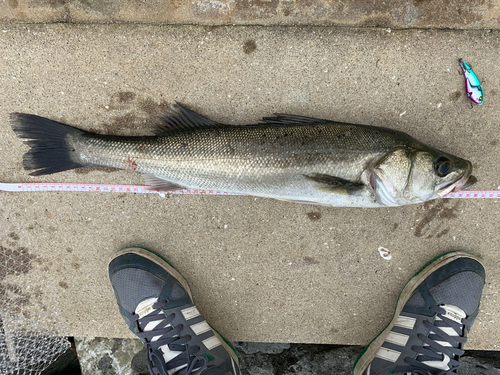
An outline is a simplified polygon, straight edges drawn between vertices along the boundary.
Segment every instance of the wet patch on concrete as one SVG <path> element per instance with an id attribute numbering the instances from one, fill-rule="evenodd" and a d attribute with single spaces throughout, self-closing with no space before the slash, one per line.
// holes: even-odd
<path id="1" fill-rule="evenodd" d="M 450 92 L 449 99 L 451 102 L 455 102 L 461 97 L 462 93 L 461 91 L 455 91 L 451 93 Z"/>
<path id="2" fill-rule="evenodd" d="M 426 236 L 427 240 L 435 236 L 439 238 L 447 234 L 451 230 L 448 228 L 442 228 L 445 222 L 454 219 L 458 217 L 458 210 L 461 204 L 459 201 L 453 204 L 447 198 L 439 201 L 430 201 L 426 202 L 422 205 L 423 213 L 420 217 L 416 219 L 416 224 L 414 228 L 414 236 L 419 237 Z M 437 225 L 432 222 L 436 219 L 441 219 Z M 447 227 L 450 223 L 446 223 Z"/>
<path id="3" fill-rule="evenodd" d="M 447 228 L 443 230 L 436 235 L 436 238 L 439 238 L 449 233 L 450 229 L 451 228 Z"/>
<path id="4" fill-rule="evenodd" d="M 8 2 L 7 3 L 10 8 L 14 9 L 18 8 L 19 4 L 17 0 L 8 0 Z"/>
<path id="5" fill-rule="evenodd" d="M 243 46 L 243 50 L 245 54 L 251 54 L 256 50 L 257 46 L 256 42 L 253 40 L 246 40 Z"/>
<path id="6" fill-rule="evenodd" d="M 10 276 L 17 276 L 27 274 L 32 268 L 33 262 L 37 260 L 37 257 L 33 256 L 27 248 L 14 244 L 8 246 L 0 245 L 0 303 L 3 311 L 7 311 L 12 314 L 20 314 L 25 306 L 28 304 L 33 296 L 38 297 L 42 294 L 39 286 L 31 287 L 29 294 L 23 286 L 16 284 L 9 279 Z M 19 238 L 13 231 L 13 238 Z"/>
<path id="7" fill-rule="evenodd" d="M 17 247 L 13 248 L 7 247 L 0 245 L 0 281 L 4 279 L 8 275 L 15 275 L 24 274 L 28 273 L 31 269 L 31 263 L 36 259 L 27 248 L 23 247 Z"/>
<path id="8" fill-rule="evenodd" d="M 90 129 L 88 130 L 99 134 L 128 136 L 132 136 L 153 135 L 156 127 L 160 122 L 158 116 L 167 110 L 172 103 L 164 100 L 157 102 L 151 98 L 140 98 L 134 93 L 129 91 L 118 92 L 111 97 L 108 105 L 103 107 L 112 114 L 114 110 L 122 113 L 116 114 L 111 122 L 102 124 L 97 128 Z"/>
<path id="9" fill-rule="evenodd" d="M 15 241 L 18 241 L 19 240 L 19 236 L 14 232 L 12 232 L 7 235 Z"/>
<path id="10" fill-rule="evenodd" d="M 124 92 L 120 92 L 116 94 L 114 96 L 118 102 L 125 104 L 132 102 L 132 101 L 136 96 L 136 94 L 132 92 L 128 91 Z"/>
<path id="11" fill-rule="evenodd" d="M 307 256 L 303 258 L 304 263 L 307 265 L 312 265 L 319 264 L 320 262 L 316 260 L 316 259 L 312 257 Z"/>
<path id="12" fill-rule="evenodd" d="M 320 212 L 308 212 L 307 214 L 308 218 L 312 221 L 318 221 L 320 220 L 322 216 Z"/>

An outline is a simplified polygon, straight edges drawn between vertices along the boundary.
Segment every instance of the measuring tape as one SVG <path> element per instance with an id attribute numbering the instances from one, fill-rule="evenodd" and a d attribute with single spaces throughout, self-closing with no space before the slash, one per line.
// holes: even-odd
<path id="1" fill-rule="evenodd" d="M 58 191 L 81 192 L 107 192 L 130 193 L 146 193 L 167 194 L 182 194 L 187 195 L 191 194 L 208 195 L 242 195 L 240 194 L 212 190 L 192 189 L 186 189 L 171 191 L 164 191 L 150 190 L 150 186 L 136 185 L 97 184 L 60 183 L 0 183 L 0 190 L 15 192 L 35 192 Z"/>
<path id="2" fill-rule="evenodd" d="M 150 190 L 148 186 L 140 185 L 93 184 L 62 183 L 0 183 L 0 190 L 15 192 L 35 192 L 58 191 L 81 192 L 106 192 L 129 193 L 153 193 L 163 195 L 167 194 L 186 195 L 196 194 L 199 195 L 215 195 L 232 196 L 243 195 L 236 193 L 231 193 L 213 190 L 190 189 L 186 189 L 171 191 L 164 191 Z M 500 198 L 500 191 L 460 191 L 450 193 L 443 198 Z"/>

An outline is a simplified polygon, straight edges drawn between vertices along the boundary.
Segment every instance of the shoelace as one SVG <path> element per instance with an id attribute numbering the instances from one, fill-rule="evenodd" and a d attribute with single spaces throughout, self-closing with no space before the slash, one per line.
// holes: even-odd
<path id="1" fill-rule="evenodd" d="M 471 324 L 470 320 L 462 317 L 459 322 L 446 316 L 447 310 L 442 306 L 431 306 L 429 309 L 437 313 L 436 318 L 432 324 L 429 320 L 424 320 L 423 324 L 432 332 L 427 336 L 420 334 L 416 335 L 426 346 L 412 346 L 412 350 L 419 355 L 415 358 L 406 357 L 404 361 L 408 366 L 399 366 L 394 369 L 394 374 L 427 375 L 448 375 L 455 374 L 459 366 L 458 358 L 464 354 L 463 350 L 458 348 L 465 343 L 467 339 L 464 332 L 464 327 L 470 328 Z M 451 335 L 443 331 L 451 328 L 457 335 Z"/>
<path id="2" fill-rule="evenodd" d="M 142 332 L 136 335 L 142 339 L 145 339 L 145 345 L 148 355 L 148 367 L 151 374 L 158 375 L 198 375 L 208 366 L 208 358 L 202 355 L 197 355 L 200 349 L 199 345 L 190 346 L 189 343 L 191 336 L 180 337 L 179 335 L 183 328 L 183 324 L 172 328 L 171 323 L 175 317 L 175 313 L 166 316 L 161 307 L 165 305 L 167 301 L 157 301 L 151 305 L 152 310 L 145 316 L 141 317 L 136 313 L 131 320 L 138 322 L 139 327 Z M 145 331 L 146 327 L 150 323 L 157 323 L 152 330 Z"/>

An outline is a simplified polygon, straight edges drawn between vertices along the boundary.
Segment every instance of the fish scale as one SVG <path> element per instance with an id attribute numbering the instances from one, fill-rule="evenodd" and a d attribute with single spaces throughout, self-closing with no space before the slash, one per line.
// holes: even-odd
<path id="1" fill-rule="evenodd" d="M 314 173 L 336 176 L 343 179 L 357 181 L 368 164 L 384 155 L 389 149 L 398 145 L 401 140 L 387 137 L 381 149 L 374 151 L 373 146 L 382 142 L 373 142 L 373 137 L 364 134 L 365 128 L 357 129 L 353 125 L 325 123 L 287 126 L 226 126 L 215 129 L 202 129 L 195 132 L 176 132 L 166 137 L 123 137 L 117 142 L 116 137 L 79 135 L 67 142 L 76 149 L 82 164 L 95 165 L 129 169 L 143 173 L 149 173 L 182 186 L 208 190 L 226 190 L 238 193 L 282 197 L 284 189 L 288 191 L 287 197 L 302 198 L 304 188 L 310 190 L 311 181 L 304 179 L 303 175 Z M 360 137 L 350 136 L 357 131 L 361 133 Z"/>

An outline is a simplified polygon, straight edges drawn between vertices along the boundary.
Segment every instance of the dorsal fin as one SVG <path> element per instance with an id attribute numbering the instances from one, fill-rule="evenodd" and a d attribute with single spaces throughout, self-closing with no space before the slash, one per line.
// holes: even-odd
<path id="1" fill-rule="evenodd" d="M 202 128 L 208 126 L 212 127 L 221 125 L 204 117 L 176 102 L 172 105 L 165 111 L 165 112 L 158 116 L 161 121 L 161 123 L 157 125 L 153 132 L 157 135 L 160 135 L 174 130 Z"/>
<path id="2" fill-rule="evenodd" d="M 275 117 L 266 117 L 262 119 L 262 123 L 266 124 L 275 125 L 284 125 L 316 123 L 321 123 L 328 122 L 328 120 L 299 116 L 284 114 L 275 113 Z"/>

